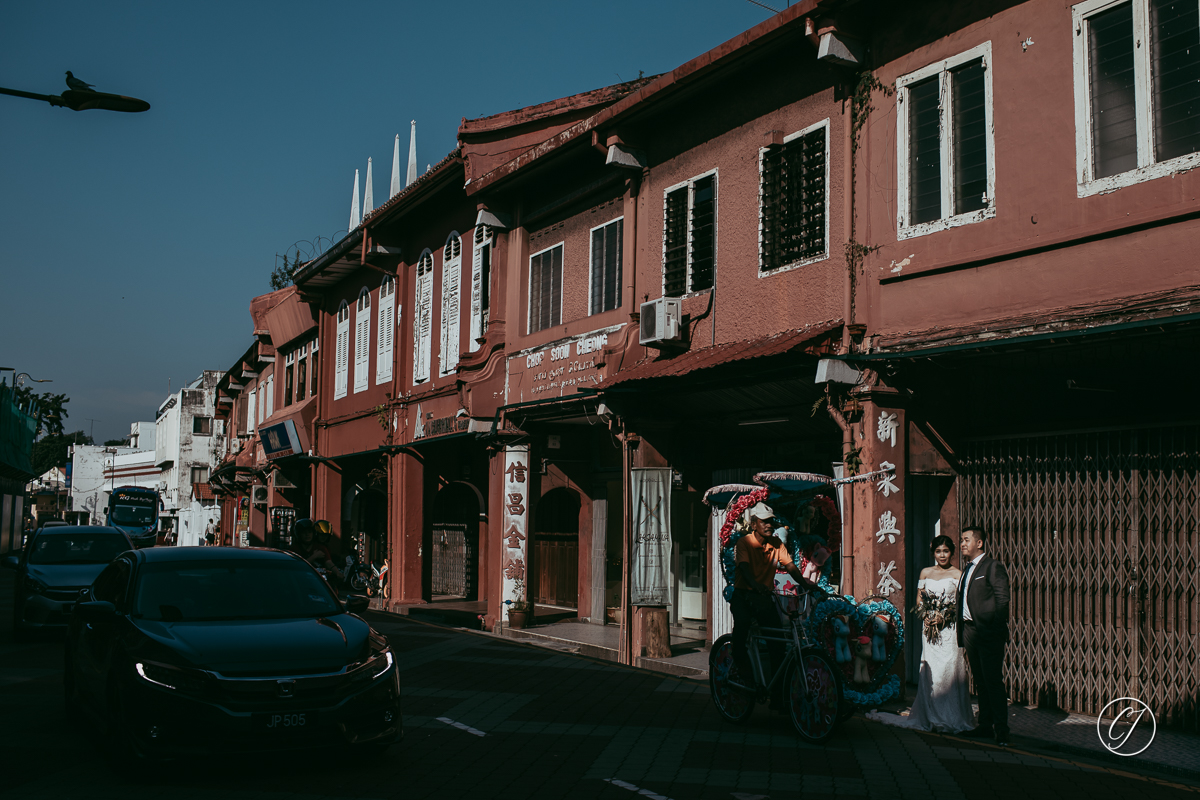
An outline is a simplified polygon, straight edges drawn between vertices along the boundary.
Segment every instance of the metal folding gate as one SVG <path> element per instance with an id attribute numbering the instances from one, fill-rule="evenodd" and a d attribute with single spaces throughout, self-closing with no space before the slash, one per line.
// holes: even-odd
<path id="1" fill-rule="evenodd" d="M 1054 700 L 1065 710 L 1097 715 L 1109 701 L 1130 695 L 1150 704 L 1160 722 L 1195 731 L 1200 730 L 1200 638 L 1197 591 L 1200 580 L 1200 425 L 1065 433 L 1032 437 L 973 441 L 968 447 L 959 484 L 961 523 L 984 525 L 990 536 L 988 551 L 1007 565 L 1012 584 L 1011 637 L 1006 666 L 1011 698 L 1032 702 Z"/>
<path id="2" fill-rule="evenodd" d="M 450 523 L 434 524 L 432 540 L 431 586 L 433 595 L 446 595 L 467 597 L 471 594 L 472 556 L 465 525 Z"/>

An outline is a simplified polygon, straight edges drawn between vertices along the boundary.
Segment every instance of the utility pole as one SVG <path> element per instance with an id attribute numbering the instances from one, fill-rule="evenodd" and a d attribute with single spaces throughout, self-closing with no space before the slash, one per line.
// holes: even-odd
<path id="1" fill-rule="evenodd" d="M 86 418 L 91 424 L 89 434 L 89 438 L 91 438 L 94 445 L 94 422 L 103 420 L 99 420 L 90 418 Z"/>

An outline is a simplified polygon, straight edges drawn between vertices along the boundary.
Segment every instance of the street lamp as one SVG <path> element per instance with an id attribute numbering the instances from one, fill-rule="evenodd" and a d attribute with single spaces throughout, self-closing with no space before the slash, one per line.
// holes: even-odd
<path id="1" fill-rule="evenodd" d="M 44 101 L 53 106 L 69 108 L 76 111 L 95 109 L 134 113 L 147 111 L 150 107 L 149 103 L 141 99 L 96 91 L 89 89 L 80 89 L 75 86 L 88 86 L 77 80 L 73 84 L 69 79 L 68 84 L 71 88 L 59 95 L 45 95 L 0 87 L 0 94 Z"/>

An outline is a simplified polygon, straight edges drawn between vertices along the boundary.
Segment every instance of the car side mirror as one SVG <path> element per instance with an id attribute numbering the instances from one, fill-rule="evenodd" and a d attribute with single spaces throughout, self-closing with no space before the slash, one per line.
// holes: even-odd
<path id="1" fill-rule="evenodd" d="M 9 556 L 5 558 L 4 563 L 5 568 L 12 569 L 16 570 L 19 566 L 19 557 L 15 556 Z"/>
<path id="2" fill-rule="evenodd" d="M 116 614 L 116 610 L 115 606 L 112 602 L 104 601 L 81 602 L 75 606 L 75 610 L 85 622 L 99 622 L 112 619 Z"/>
<path id="3" fill-rule="evenodd" d="M 360 613 L 369 610 L 370 601 L 367 596 L 357 595 L 350 595 L 346 600 L 344 604 L 346 611 L 350 613 Z"/>

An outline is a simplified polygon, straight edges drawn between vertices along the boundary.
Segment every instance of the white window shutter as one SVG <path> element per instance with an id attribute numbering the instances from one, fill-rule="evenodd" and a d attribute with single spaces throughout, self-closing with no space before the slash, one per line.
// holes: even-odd
<path id="1" fill-rule="evenodd" d="M 439 375 L 444 377 L 454 372 L 458 363 L 461 336 L 460 323 L 460 304 L 462 263 L 461 254 L 461 238 L 455 237 L 446 245 L 442 281 L 442 303 L 440 365 Z"/>
<path id="2" fill-rule="evenodd" d="M 256 428 L 256 390 L 253 390 L 248 393 L 248 404 L 247 417 L 248 421 L 247 430 L 248 433 L 253 433 Z"/>
<path id="3" fill-rule="evenodd" d="M 356 310 L 355 327 L 354 393 L 365 391 L 368 387 L 368 377 L 370 334 L 370 306 L 361 310 Z"/>
<path id="4" fill-rule="evenodd" d="M 485 226 L 481 225 L 476 228 L 474 239 L 471 290 L 469 349 L 470 353 L 476 351 L 480 346 L 476 340 L 484 335 L 482 301 L 483 292 L 482 259 L 483 249 L 491 243 L 491 231 Z"/>
<path id="5" fill-rule="evenodd" d="M 266 386 L 265 407 L 265 417 L 269 418 L 273 414 L 274 408 L 274 397 L 273 374 L 267 378 Z"/>
<path id="6" fill-rule="evenodd" d="M 349 321 L 347 312 L 344 319 L 339 319 L 337 326 L 337 334 L 335 360 L 334 400 L 346 397 L 348 380 Z"/>
<path id="7" fill-rule="evenodd" d="M 414 317 L 414 367 L 413 382 L 417 383 L 429 380 L 430 374 L 432 298 L 432 258 L 428 256 L 418 268 L 416 295 L 417 308 Z"/>
<path id="8" fill-rule="evenodd" d="M 377 385 L 391 380 L 392 374 L 394 324 L 393 317 L 393 310 L 395 302 L 394 284 L 385 283 L 381 290 L 381 297 L 378 306 L 377 338 L 378 342 L 377 351 L 376 376 L 375 381 Z M 385 288 L 388 292 L 384 298 Z"/>

